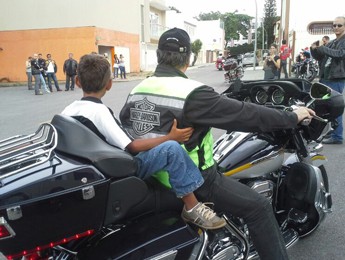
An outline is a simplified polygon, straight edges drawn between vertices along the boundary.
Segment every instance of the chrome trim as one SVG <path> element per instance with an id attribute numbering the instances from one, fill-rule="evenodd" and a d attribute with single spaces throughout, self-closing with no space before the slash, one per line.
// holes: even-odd
<path id="1" fill-rule="evenodd" d="M 14 237 L 16 235 L 14 231 L 11 227 L 7 222 L 4 217 L 0 217 L 0 226 L 5 226 L 5 227 L 9 233 L 10 235 L 10 236 L 2 238 L 0 238 L 0 240 L 3 240 Z"/>
<path id="2" fill-rule="evenodd" d="M 15 207 L 11 207 L 6 210 L 7 212 L 7 216 L 9 220 L 15 220 L 20 219 L 23 215 L 22 216 L 22 211 L 20 206 L 13 206 Z"/>
<path id="3" fill-rule="evenodd" d="M 54 126 L 47 123 L 43 123 L 34 134 L 23 136 L 16 136 L 0 141 L 0 173 L 5 172 L 0 177 L 0 187 L 3 186 L 2 180 L 17 173 L 33 167 L 44 163 L 51 159 L 54 150 L 57 145 L 57 132 Z M 24 162 L 28 165 L 23 166 Z"/>
<path id="4" fill-rule="evenodd" d="M 83 187 L 82 190 L 82 195 L 84 200 L 89 200 L 95 197 L 95 193 L 94 186 L 90 185 L 92 186 Z"/>

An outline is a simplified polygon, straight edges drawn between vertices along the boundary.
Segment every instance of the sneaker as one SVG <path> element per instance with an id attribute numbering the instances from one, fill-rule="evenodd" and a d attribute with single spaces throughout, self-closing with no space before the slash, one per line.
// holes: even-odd
<path id="1" fill-rule="evenodd" d="M 190 213 L 184 207 L 181 216 L 182 217 L 184 221 L 193 223 L 194 224 L 202 228 L 207 229 L 217 229 L 225 226 L 226 222 L 224 218 L 222 218 L 218 217 L 214 211 L 203 203 L 198 203 L 193 209 Z"/>
<path id="2" fill-rule="evenodd" d="M 329 138 L 327 138 L 322 141 L 323 144 L 343 144 L 343 141 L 342 140 L 338 140 L 334 139 L 331 137 Z"/>

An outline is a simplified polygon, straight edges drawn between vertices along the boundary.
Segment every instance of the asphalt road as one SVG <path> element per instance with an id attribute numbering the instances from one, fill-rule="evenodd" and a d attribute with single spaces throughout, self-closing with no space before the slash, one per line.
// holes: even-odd
<path id="1" fill-rule="evenodd" d="M 345 207 L 345 198 L 343 190 L 345 186 L 344 164 L 345 154 L 345 145 L 326 145 L 324 148 L 324 154 L 329 158 L 326 167 L 329 175 L 330 187 L 333 199 L 333 212 L 329 214 L 320 227 L 311 235 L 306 238 L 302 239 L 288 250 L 291 260 L 334 260 L 345 259 L 345 229 L 344 225 Z M 82 95 L 82 91 L 77 88 L 73 91 L 65 92 L 54 92 L 50 94 L 45 94 L 41 96 L 35 96 L 33 91 L 29 91 L 26 86 L 18 86 L 14 87 L 0 87 L 0 140 L 16 135 L 29 134 L 35 131 L 40 123 L 50 121 L 54 115 L 61 112 L 63 108 L 75 100 L 80 99 Z M 190 78 L 203 82 L 213 87 L 218 92 L 223 92 L 228 86 L 223 80 L 223 72 L 216 70 L 215 65 L 206 65 L 188 69 L 187 74 Z M 107 105 L 117 114 L 121 109 L 130 90 L 139 82 L 138 78 L 133 79 L 125 82 L 114 82 L 112 88 L 102 100 Z M 244 80 L 263 79 L 263 70 L 258 66 L 255 71 L 251 68 L 246 69 Z M 219 137 L 223 130 L 214 129 L 214 134 L 215 138 Z M 64 85 L 60 87 L 64 90 Z"/>

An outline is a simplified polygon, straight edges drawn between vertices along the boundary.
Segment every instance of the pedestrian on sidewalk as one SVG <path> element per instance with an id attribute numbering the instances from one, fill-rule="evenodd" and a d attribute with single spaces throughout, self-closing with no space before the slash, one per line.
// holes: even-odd
<path id="1" fill-rule="evenodd" d="M 344 88 L 345 84 L 345 16 L 339 16 L 334 19 L 333 24 L 333 30 L 335 34 L 336 38 L 328 43 L 327 45 L 321 45 L 320 47 L 320 42 L 314 42 L 311 47 L 311 53 L 313 57 L 317 60 L 321 62 L 320 71 L 320 82 L 328 86 L 339 93 L 343 93 Z M 322 143 L 327 144 L 343 144 L 343 115 L 340 115 L 337 119 L 338 126 L 334 130 L 329 138 L 324 139 Z"/>
<path id="2" fill-rule="evenodd" d="M 66 77 L 65 91 L 69 91 L 70 88 L 72 92 L 73 91 L 75 86 L 75 79 L 77 72 L 78 62 L 74 59 L 73 58 L 73 53 L 69 53 L 69 58 L 64 62 L 63 71 L 66 76 Z"/>
<path id="3" fill-rule="evenodd" d="M 53 79 L 56 90 L 57 91 L 61 91 L 61 88 L 60 90 L 59 86 L 56 75 L 57 69 L 56 61 L 51 58 L 51 54 L 47 54 L 46 66 L 47 70 L 47 76 L 48 86 L 51 92 L 53 92 L 51 80 L 52 81 Z"/>
<path id="4" fill-rule="evenodd" d="M 124 79 L 122 78 L 126 79 L 126 73 L 125 62 L 124 57 L 121 53 L 120 55 L 119 62 L 119 66 L 121 79 Z"/>
<path id="5" fill-rule="evenodd" d="M 30 55 L 26 61 L 26 72 L 27 76 L 28 90 L 32 90 L 33 89 L 32 86 L 32 75 L 31 62 L 32 58 Z"/>

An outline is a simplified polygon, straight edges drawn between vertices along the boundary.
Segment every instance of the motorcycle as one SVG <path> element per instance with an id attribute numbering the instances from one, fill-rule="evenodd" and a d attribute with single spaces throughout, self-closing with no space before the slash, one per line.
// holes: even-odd
<path id="1" fill-rule="evenodd" d="M 218 57 L 215 64 L 217 69 L 220 71 L 224 69 L 223 68 L 225 60 L 223 57 Z"/>
<path id="2" fill-rule="evenodd" d="M 270 201 L 287 246 L 294 244 L 299 238 L 303 238 L 315 231 L 325 218 L 327 214 L 331 212 L 332 202 L 332 197 L 329 190 L 328 175 L 325 167 L 326 157 L 321 153 L 322 147 L 321 140 L 327 133 L 336 117 L 342 114 L 344 109 L 344 100 L 342 95 L 319 83 L 315 83 L 311 86 L 310 82 L 303 80 L 296 80 L 287 82 L 277 81 L 273 83 L 265 81 L 234 84 L 222 94 L 245 102 L 252 102 L 278 109 L 290 109 L 295 105 L 305 105 L 313 109 L 317 115 L 309 122 L 303 122 L 297 129 L 280 130 L 268 133 L 225 132 L 214 144 L 214 158 L 218 165 L 218 171 L 222 174 L 236 179 L 264 196 Z M 246 223 L 236 222 L 242 232 L 246 233 Z M 250 251 L 250 255 L 255 255 L 255 251 Z M 306 94 L 310 91 L 311 95 Z"/>
<path id="3" fill-rule="evenodd" d="M 306 59 L 306 60 L 294 63 L 291 70 L 295 75 L 296 79 L 297 78 L 305 79 L 311 82 L 312 81 L 315 79 L 319 72 L 319 68 L 318 63 L 315 59 Z"/>
<path id="4" fill-rule="evenodd" d="M 153 178 L 143 181 L 135 176 L 137 166 L 134 158 L 126 152 L 109 145 L 91 130 L 74 118 L 56 114 L 51 122 L 42 124 L 34 134 L 10 137 L 0 142 L 0 258 L 15 259 L 212 259 L 227 259 L 231 260 L 250 259 L 256 256 L 246 225 L 239 219 L 229 216 L 224 216 L 228 224 L 224 228 L 215 230 L 204 230 L 182 221 L 180 214 L 183 204 L 171 190 L 164 187 Z M 331 196 L 328 189 L 327 175 L 321 164 L 317 166 L 304 162 L 310 159 L 315 163 L 326 158 L 317 153 L 317 147 L 312 151 L 306 150 L 306 144 L 323 135 L 328 124 L 320 118 L 301 128 L 264 134 L 231 132 L 216 143 L 214 156 L 219 163 L 219 172 L 236 177 L 271 200 L 288 247 L 299 237 L 314 231 L 331 207 Z M 342 96 L 338 95 L 321 85 L 310 90 L 315 100 L 307 99 L 308 93 L 304 93 L 293 83 L 281 82 L 280 87 L 292 96 L 308 102 L 320 116 L 332 121 L 344 107 Z M 230 86 L 231 91 L 224 94 L 239 99 L 250 85 L 254 88 L 258 83 L 249 83 L 242 88 Z M 294 154 L 283 165 L 281 156 L 284 151 Z M 275 103 L 282 99 L 279 93 L 274 93 Z"/>
<path id="5" fill-rule="evenodd" d="M 237 60 L 237 59 L 231 57 L 226 59 L 223 67 L 225 72 L 224 73 L 225 82 L 228 83 L 235 82 L 233 81 L 240 80 L 244 75 L 244 70 L 242 66 L 240 66 Z"/>
<path id="6" fill-rule="evenodd" d="M 30 135 L 16 136 L 0 141 L 0 259 L 175 259 L 241 259 L 247 254 L 249 246 L 242 232 L 229 220 L 225 228 L 214 230 L 203 230 L 182 221 L 181 214 L 183 204 L 172 191 L 164 187 L 153 178 L 144 181 L 134 176 L 137 168 L 135 159 L 129 154 L 104 142 L 98 135 L 74 118 L 56 114 L 51 122 L 42 124 L 36 132 Z"/>

